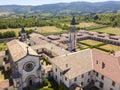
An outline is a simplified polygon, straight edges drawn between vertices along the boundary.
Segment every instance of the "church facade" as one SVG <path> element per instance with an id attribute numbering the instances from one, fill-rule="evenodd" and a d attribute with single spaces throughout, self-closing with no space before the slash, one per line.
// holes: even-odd
<path id="1" fill-rule="evenodd" d="M 42 71 L 41 73 L 42 69 L 41 71 L 40 59 L 38 55 L 34 50 L 29 47 L 24 43 L 17 40 L 13 40 L 7 43 L 9 52 L 10 63 L 11 65 L 12 76 L 14 84 L 14 88 L 19 90 L 23 90 L 21 89 L 27 86 L 34 85 L 37 83 L 43 82 L 42 81 L 42 75 L 41 77 L 42 73 L 41 75 Z"/>

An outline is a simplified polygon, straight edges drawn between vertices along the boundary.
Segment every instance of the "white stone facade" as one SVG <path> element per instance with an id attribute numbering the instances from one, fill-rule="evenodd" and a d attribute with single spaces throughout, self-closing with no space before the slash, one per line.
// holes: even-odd
<path id="1" fill-rule="evenodd" d="M 120 84 L 118 84 L 107 77 L 104 76 L 99 73 L 98 74 L 98 76 L 96 76 L 96 73 L 98 72 L 92 71 L 90 71 L 80 75 L 74 78 L 69 80 L 69 79 L 62 74 L 60 76 L 60 72 L 62 72 L 62 70 L 55 65 L 53 63 L 53 68 L 52 66 L 53 70 L 53 76 L 57 83 L 60 84 L 60 82 L 64 83 L 68 88 L 72 85 L 76 83 L 78 85 L 83 88 L 87 86 L 89 83 L 90 85 L 90 81 L 91 83 L 93 79 L 94 83 L 94 86 L 98 87 L 100 90 L 120 90 Z M 101 85 L 100 87 L 100 82 L 104 83 L 103 84 L 103 88 Z M 116 84 L 112 85 L 113 81 L 115 83 Z M 105 79 L 102 79 L 102 75 L 103 77 Z"/>
<path id="2" fill-rule="evenodd" d="M 21 78 L 21 82 L 20 83 L 22 84 L 22 88 L 28 86 L 29 84 L 29 78 L 31 78 L 32 82 L 32 84 L 36 84 L 36 83 L 40 82 L 40 76 L 41 74 L 39 70 L 40 64 L 39 60 L 40 62 L 39 57 L 34 56 L 30 55 L 27 56 L 20 60 L 16 62 L 18 70 L 18 72 L 22 75 Z M 34 63 L 34 67 L 33 70 L 28 72 L 27 71 L 26 72 L 24 68 L 25 68 L 26 63 L 28 63 L 29 62 L 33 62 Z"/>

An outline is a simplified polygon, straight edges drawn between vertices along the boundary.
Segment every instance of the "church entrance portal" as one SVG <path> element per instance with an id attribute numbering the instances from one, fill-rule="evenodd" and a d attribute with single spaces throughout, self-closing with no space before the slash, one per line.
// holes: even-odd
<path id="1" fill-rule="evenodd" d="M 33 85 L 33 82 L 31 78 L 29 81 L 29 84 L 30 86 Z"/>
<path id="2" fill-rule="evenodd" d="M 34 84 L 34 78 L 35 80 L 34 76 L 29 76 L 27 79 L 27 86 L 33 86 Z"/>

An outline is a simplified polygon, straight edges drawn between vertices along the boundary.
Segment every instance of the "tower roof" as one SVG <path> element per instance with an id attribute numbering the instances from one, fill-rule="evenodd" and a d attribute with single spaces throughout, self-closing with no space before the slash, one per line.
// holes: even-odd
<path id="1" fill-rule="evenodd" d="M 25 31 L 24 27 L 22 27 L 21 32 L 21 33 L 25 33 Z"/>
<path id="2" fill-rule="evenodd" d="M 73 16 L 71 23 L 71 25 L 75 25 L 75 16 Z"/>

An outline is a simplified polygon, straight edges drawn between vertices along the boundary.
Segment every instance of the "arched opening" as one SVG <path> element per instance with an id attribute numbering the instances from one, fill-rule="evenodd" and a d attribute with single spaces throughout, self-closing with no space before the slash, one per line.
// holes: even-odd
<path id="1" fill-rule="evenodd" d="M 28 88 L 30 85 L 30 87 L 35 85 L 35 76 L 28 76 L 28 79 L 27 77 L 26 81 Z"/>
<path id="2" fill-rule="evenodd" d="M 33 85 L 33 82 L 31 78 L 29 81 L 29 85 Z"/>

